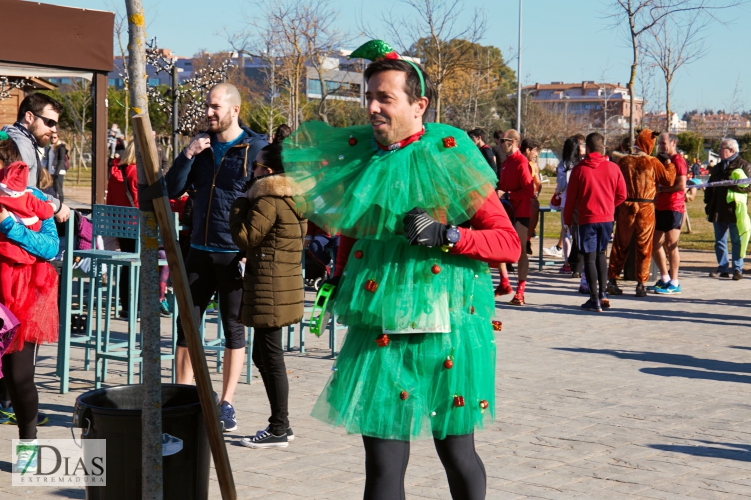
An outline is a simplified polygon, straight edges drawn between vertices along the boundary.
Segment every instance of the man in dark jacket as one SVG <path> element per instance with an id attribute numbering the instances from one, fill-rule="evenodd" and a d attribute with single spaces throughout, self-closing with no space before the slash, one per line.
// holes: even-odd
<path id="1" fill-rule="evenodd" d="M 51 134 L 50 144 L 45 149 L 44 157 L 43 161 L 53 180 L 53 188 L 57 197 L 62 204 L 64 200 L 63 184 L 67 171 L 67 159 L 68 155 L 67 146 L 59 137 L 58 131 Z"/>
<path id="2" fill-rule="evenodd" d="M 468 135 L 479 149 L 481 153 L 493 170 L 498 175 L 498 170 L 493 149 L 489 145 L 485 143 L 485 132 L 482 128 L 477 128 L 472 130 L 468 131 Z"/>
<path id="3" fill-rule="evenodd" d="M 727 202 L 728 190 L 743 193 L 751 193 L 751 184 L 725 187 L 710 187 L 706 189 L 704 197 L 705 209 L 709 222 L 713 222 L 715 239 L 715 251 L 719 269 L 710 273 L 710 277 L 729 277 L 731 269 L 728 260 L 727 236 L 729 231 L 732 245 L 732 264 L 733 280 L 742 280 L 744 260 L 740 254 L 741 248 L 741 239 L 736 223 L 735 202 Z M 719 149 L 720 162 L 712 168 L 709 183 L 720 181 L 730 180 L 732 172 L 737 169 L 742 169 L 747 177 L 751 177 L 751 165 L 739 156 L 739 147 L 736 139 L 724 139 Z"/>
<path id="4" fill-rule="evenodd" d="M 191 245 L 185 265 L 197 318 L 202 317 L 215 291 L 219 294 L 220 310 L 226 339 L 221 404 L 221 419 L 225 431 L 235 430 L 237 426 L 232 400 L 243 365 L 245 343 L 245 327 L 237 320 L 242 304 L 243 287 L 240 266 L 243 255 L 232 240 L 229 224 L 230 205 L 243 194 L 243 188 L 251 178 L 253 160 L 261 149 L 267 145 L 266 137 L 240 125 L 238 118 L 241 106 L 241 96 L 234 85 L 222 83 L 212 88 L 207 97 L 207 109 L 208 133 L 199 133 L 176 159 L 166 177 L 169 198 L 178 198 L 192 186 L 195 190 Z M 191 384 L 193 374 L 182 324 L 178 317 L 178 346 L 176 354 L 177 384 Z"/>

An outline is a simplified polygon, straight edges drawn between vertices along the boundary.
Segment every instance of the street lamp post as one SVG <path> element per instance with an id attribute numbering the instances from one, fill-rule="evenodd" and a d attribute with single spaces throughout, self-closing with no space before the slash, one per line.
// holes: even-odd
<path id="1" fill-rule="evenodd" d="M 521 115 L 522 93 L 521 81 L 522 61 L 522 0 L 519 0 L 519 20 L 518 43 L 518 59 L 517 82 L 517 114 L 516 125 L 517 129 L 520 134 L 522 129 L 521 124 Z"/>

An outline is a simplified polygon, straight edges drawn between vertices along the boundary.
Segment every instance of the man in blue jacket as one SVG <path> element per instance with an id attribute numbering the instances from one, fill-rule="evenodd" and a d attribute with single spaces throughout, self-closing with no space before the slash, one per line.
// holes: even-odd
<path id="1" fill-rule="evenodd" d="M 242 370 L 245 344 L 245 327 L 237 320 L 242 304 L 243 286 L 240 265 L 243 256 L 232 240 L 229 225 L 229 209 L 235 199 L 243 195 L 243 187 L 252 177 L 252 163 L 259 151 L 268 144 L 265 137 L 239 124 L 241 98 L 237 88 L 223 82 L 212 88 L 207 97 L 207 109 L 208 133 L 199 133 L 176 159 L 166 176 L 169 198 L 178 198 L 191 186 L 195 189 L 191 246 L 185 265 L 196 314 L 198 318 L 202 317 L 215 291 L 219 294 L 220 309 L 226 341 L 224 363 L 222 396 L 220 401 L 221 417 L 225 432 L 237 429 L 237 425 L 232 400 Z M 192 384 L 193 373 L 183 328 L 178 317 L 178 335 L 176 359 L 178 384 Z"/>

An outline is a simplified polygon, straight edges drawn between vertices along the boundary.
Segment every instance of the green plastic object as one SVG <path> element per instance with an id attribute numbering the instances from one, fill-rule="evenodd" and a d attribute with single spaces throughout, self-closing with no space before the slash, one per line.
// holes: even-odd
<path id="1" fill-rule="evenodd" d="M 311 314 L 310 325 L 310 331 L 320 338 L 331 314 L 327 311 L 329 301 L 336 287 L 330 284 L 323 284 L 317 295 Z"/>

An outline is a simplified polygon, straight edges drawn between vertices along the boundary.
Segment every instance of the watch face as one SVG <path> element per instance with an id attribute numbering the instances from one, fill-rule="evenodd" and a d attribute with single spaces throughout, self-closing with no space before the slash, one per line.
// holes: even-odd
<path id="1" fill-rule="evenodd" d="M 446 236 L 449 242 L 453 244 L 457 243 L 458 242 L 460 238 L 460 234 L 457 228 L 456 227 L 452 227 L 447 230 Z"/>

